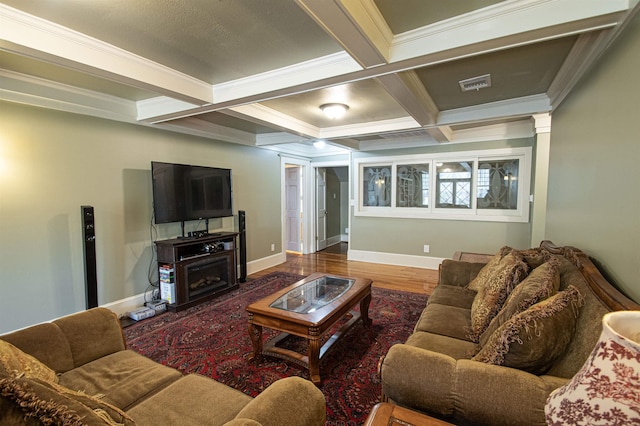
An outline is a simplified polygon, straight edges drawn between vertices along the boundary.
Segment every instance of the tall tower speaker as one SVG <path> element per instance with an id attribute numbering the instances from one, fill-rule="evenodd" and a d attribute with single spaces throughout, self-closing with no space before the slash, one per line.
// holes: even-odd
<path id="1" fill-rule="evenodd" d="M 98 306 L 97 275 L 96 261 L 94 208 L 91 206 L 81 206 L 83 241 L 84 262 L 86 293 L 86 305 L 87 309 L 93 308 Z"/>
<path id="2" fill-rule="evenodd" d="M 240 271 L 239 282 L 245 282 L 247 277 L 247 270 L 246 247 L 246 214 L 244 210 L 239 210 L 238 213 L 239 237 L 239 251 Z"/>

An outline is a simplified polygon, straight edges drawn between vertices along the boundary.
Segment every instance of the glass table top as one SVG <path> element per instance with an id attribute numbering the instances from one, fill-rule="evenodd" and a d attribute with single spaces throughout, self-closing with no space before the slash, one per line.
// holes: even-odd
<path id="1" fill-rule="evenodd" d="M 329 276 L 324 276 L 308 282 L 287 292 L 269 305 L 270 307 L 305 314 L 311 313 L 337 299 L 348 291 L 352 287 L 355 280 Z"/>

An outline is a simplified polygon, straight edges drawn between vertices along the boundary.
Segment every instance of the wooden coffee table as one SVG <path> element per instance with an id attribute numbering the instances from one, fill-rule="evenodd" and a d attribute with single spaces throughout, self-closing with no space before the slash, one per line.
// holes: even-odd
<path id="1" fill-rule="evenodd" d="M 253 352 L 250 359 L 259 362 L 263 355 L 278 357 L 295 363 L 309 370 L 311 380 L 318 386 L 321 382 L 319 368 L 319 362 L 333 344 L 361 318 L 366 327 L 372 325 L 368 313 L 371 296 L 371 279 L 366 279 L 316 273 L 300 281 L 246 307 L 249 317 L 249 332 L 253 346 Z M 308 340 L 308 351 L 306 355 L 278 346 L 281 341 L 289 335 L 299 336 Z M 279 330 L 281 334 L 263 344 L 262 331 L 264 327 Z M 331 335 L 326 342 L 322 345 L 323 336 L 332 330 L 333 326 L 343 318 L 348 318 L 347 322 Z M 351 311 L 358 303 L 361 312 Z"/>
<path id="2" fill-rule="evenodd" d="M 363 426 L 452 426 L 452 424 L 426 415 L 421 413 L 388 403 L 380 403 L 375 405 Z"/>

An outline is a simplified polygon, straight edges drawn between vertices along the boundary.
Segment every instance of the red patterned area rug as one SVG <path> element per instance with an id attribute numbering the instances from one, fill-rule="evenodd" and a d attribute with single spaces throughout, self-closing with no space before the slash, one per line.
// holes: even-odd
<path id="1" fill-rule="evenodd" d="M 129 348 L 158 362 L 186 373 L 196 373 L 210 377 L 254 397 L 271 384 L 282 377 L 297 376 L 309 379 L 308 371 L 291 363 L 279 359 L 266 357 L 259 364 L 247 361 L 253 349 L 248 332 L 248 317 L 244 307 L 303 278 L 301 275 L 277 272 L 240 284 L 240 288 L 210 301 L 177 313 L 168 312 L 123 329 Z M 365 328 L 360 321 L 353 327 L 333 346 L 320 363 L 321 385 L 327 404 L 327 425 L 361 425 L 373 406 L 379 401 L 381 386 L 376 374 L 378 360 L 393 344 L 406 341 L 427 301 L 427 295 L 373 288 L 369 314 L 373 322 L 372 328 Z M 272 337 L 278 334 L 265 327 L 263 337 Z M 303 342 L 291 342 L 293 346 L 303 347 Z"/>

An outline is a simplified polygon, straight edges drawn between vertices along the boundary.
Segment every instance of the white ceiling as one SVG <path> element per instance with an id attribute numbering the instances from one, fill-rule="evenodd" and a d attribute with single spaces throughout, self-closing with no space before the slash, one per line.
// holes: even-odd
<path id="1" fill-rule="evenodd" d="M 151 0 L 5 0 L 0 3 L 0 99 L 161 128 L 229 142 L 274 149 L 308 157 L 358 150 L 362 151 L 533 135 L 532 115 L 553 111 L 638 10 L 638 0 L 300 0 L 198 0 L 162 2 Z M 493 87 L 462 93 L 458 81 L 490 73 Z M 333 121 L 324 117 L 318 106 L 331 102 L 345 103 L 350 107 L 344 118 Z M 329 144 L 317 150 L 312 143 L 320 138 Z"/>

